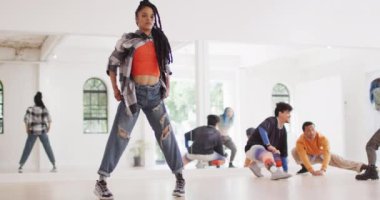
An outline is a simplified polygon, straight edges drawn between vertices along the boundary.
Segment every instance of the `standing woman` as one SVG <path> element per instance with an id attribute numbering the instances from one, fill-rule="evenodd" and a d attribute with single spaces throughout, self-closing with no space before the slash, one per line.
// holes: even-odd
<path id="1" fill-rule="evenodd" d="M 26 131 L 28 135 L 26 142 L 21 159 L 19 164 L 20 164 L 18 171 L 21 173 L 23 172 L 23 167 L 29 156 L 32 149 L 37 138 L 38 137 L 42 143 L 44 148 L 53 167 L 51 172 L 56 172 L 57 170 L 55 164 L 55 159 L 49 140 L 47 133 L 49 132 L 51 125 L 51 118 L 49 113 L 42 100 L 42 93 L 38 91 L 34 97 L 34 101 L 35 105 L 28 108 L 25 115 L 24 120 L 26 127 Z"/>
<path id="2" fill-rule="evenodd" d="M 231 155 L 229 164 L 229 168 L 234 168 L 233 161 L 235 157 L 237 151 L 236 146 L 229 135 L 229 131 L 232 125 L 233 125 L 234 117 L 234 112 L 232 108 L 228 107 L 226 107 L 223 114 L 219 116 L 221 120 L 219 124 L 219 129 L 221 133 L 222 137 L 223 145 L 227 147 L 227 148 L 231 150 Z"/>
<path id="3" fill-rule="evenodd" d="M 169 76 L 171 72 L 168 65 L 172 62 L 172 57 L 170 45 L 167 38 L 163 32 L 159 14 L 155 5 L 146 0 L 140 2 L 139 6 L 135 12 L 135 17 L 138 28 L 136 32 L 124 34 L 121 39 L 117 42 L 115 49 L 110 57 L 107 72 L 110 78 L 116 100 L 120 101 L 112 129 L 110 133 L 98 174 L 100 175 L 99 179 L 96 183 L 94 193 L 101 199 L 113 199 L 113 195 L 107 187 L 106 178 L 110 176 L 117 164 L 130 139 L 133 128 L 141 110 L 145 113 L 150 125 L 154 131 L 156 139 L 160 147 L 171 170 L 176 178 L 176 185 L 172 196 L 184 196 L 184 192 L 185 181 L 182 176 L 183 165 L 180 152 L 170 122 L 163 100 L 169 93 Z M 116 82 L 117 71 L 119 70 L 120 90 Z"/>

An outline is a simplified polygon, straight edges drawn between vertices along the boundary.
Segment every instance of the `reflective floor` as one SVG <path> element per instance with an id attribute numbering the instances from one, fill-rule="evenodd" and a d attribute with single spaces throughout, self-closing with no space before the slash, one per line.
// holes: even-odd
<path id="1" fill-rule="evenodd" d="M 132 170 L 118 171 L 108 180 L 109 186 L 116 199 L 129 200 L 160 200 L 175 199 L 198 200 L 250 200 L 254 199 L 305 200 L 344 200 L 356 199 L 361 200 L 380 200 L 380 181 L 367 181 L 359 182 L 354 179 L 355 172 L 330 168 L 326 176 L 322 177 L 314 177 L 310 175 L 295 175 L 288 180 L 271 181 L 268 174 L 263 178 L 255 178 L 248 169 L 241 168 L 235 169 L 191 169 L 185 171 L 186 185 L 186 196 L 182 198 L 173 198 L 171 194 L 175 181 L 173 175 L 167 170 Z M 0 173 L 0 200 L 21 200 L 25 199 L 42 200 L 85 200 L 96 199 L 93 193 L 94 184 L 97 177 L 95 171 L 90 170 L 68 171 L 61 170 L 57 173 L 42 172 L 6 173 Z M 298 169 L 291 169 L 291 173 L 295 173 Z"/>

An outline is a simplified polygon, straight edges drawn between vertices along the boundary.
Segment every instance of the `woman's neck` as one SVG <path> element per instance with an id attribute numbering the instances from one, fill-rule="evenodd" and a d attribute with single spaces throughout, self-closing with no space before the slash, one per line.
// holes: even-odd
<path id="1" fill-rule="evenodd" d="M 153 30 L 143 30 L 141 29 L 139 30 L 148 36 L 150 36 L 152 31 Z"/>

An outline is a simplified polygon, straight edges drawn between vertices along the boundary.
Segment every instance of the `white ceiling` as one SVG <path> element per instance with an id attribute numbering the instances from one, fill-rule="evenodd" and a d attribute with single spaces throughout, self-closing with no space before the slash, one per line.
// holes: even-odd
<path id="1" fill-rule="evenodd" d="M 380 27 L 378 23 L 380 19 L 380 1 L 364 0 L 359 1 L 355 0 L 260 0 L 206 0 L 153 0 L 160 12 L 165 32 L 168 36 L 174 50 L 183 49 L 190 41 L 199 40 L 205 40 L 216 41 L 210 43 L 209 50 L 218 57 L 240 55 L 239 67 L 248 67 L 261 65 L 270 62 L 279 62 L 283 59 L 296 58 L 302 56 L 306 57 L 324 52 L 322 58 L 336 57 L 336 53 L 325 51 L 329 45 L 336 49 L 343 48 L 380 49 Z M 100 56 L 112 49 L 117 39 L 125 32 L 134 31 L 136 27 L 134 20 L 134 11 L 138 4 L 138 0 L 116 0 L 112 1 L 98 0 L 68 0 L 64 1 L 54 0 L 34 0 L 33 2 L 26 0 L 0 0 L 0 47 L 6 47 L 18 49 L 27 48 L 41 49 L 42 53 L 41 60 L 46 60 L 54 54 L 63 60 L 70 60 L 70 56 L 87 48 L 92 50 Z M 82 57 L 87 60 L 92 59 L 90 54 Z"/>
<path id="2" fill-rule="evenodd" d="M 233 0 L 152 0 L 157 6 L 161 14 L 164 30 L 172 41 L 193 40 L 203 39 L 208 40 L 235 41 L 251 42 L 256 44 L 287 45 L 311 45 L 343 47 L 363 47 L 380 48 L 380 27 L 378 23 L 380 19 L 380 1 L 372 0 Z M 114 36 L 119 37 L 121 33 L 135 30 L 134 13 L 139 1 L 135 0 L 115 0 L 111 1 L 101 0 L 67 0 L 63 1 L 57 0 L 0 0 L 0 30 L 7 31 L 16 31 L 49 34 L 76 34 L 102 36 Z"/>

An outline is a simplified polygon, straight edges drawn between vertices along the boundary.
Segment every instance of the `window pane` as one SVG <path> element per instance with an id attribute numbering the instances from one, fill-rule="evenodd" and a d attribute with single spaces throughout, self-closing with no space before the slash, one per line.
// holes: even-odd
<path id="1" fill-rule="evenodd" d="M 99 79 L 94 78 L 87 80 L 84 86 L 83 101 L 83 112 L 84 120 L 83 125 L 84 133 L 108 133 L 107 120 L 108 122 L 107 113 L 108 113 L 107 108 L 107 93 L 105 84 Z"/>
<path id="2" fill-rule="evenodd" d="M 175 42 L 171 42 L 171 44 L 175 61 L 171 66 L 171 70 L 173 71 L 173 75 L 171 79 L 170 95 L 165 101 L 165 102 L 174 132 L 181 152 L 187 152 L 187 151 L 184 145 L 184 133 L 194 128 L 196 124 L 196 109 L 195 76 L 195 42 L 191 41 L 179 41 Z M 158 145 L 155 146 L 156 154 L 155 156 L 156 164 L 166 164 L 165 159 Z"/>
<path id="3" fill-rule="evenodd" d="M 273 87 L 272 94 L 272 104 L 273 108 L 275 108 L 277 103 L 280 102 L 290 103 L 290 100 L 289 91 L 286 86 L 280 83 L 278 83 Z"/>
<path id="4" fill-rule="evenodd" d="M 211 111 L 212 114 L 216 114 L 223 113 L 224 109 L 224 99 L 223 88 L 223 84 L 224 83 L 211 81 L 210 97 Z"/>
<path id="5" fill-rule="evenodd" d="M 84 106 L 86 106 L 90 105 L 90 94 L 86 92 L 85 91 L 84 96 L 83 102 Z"/>

